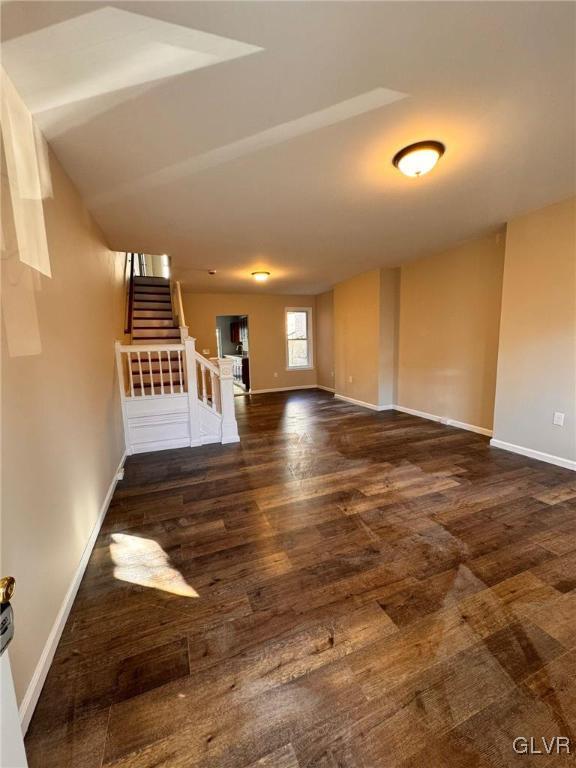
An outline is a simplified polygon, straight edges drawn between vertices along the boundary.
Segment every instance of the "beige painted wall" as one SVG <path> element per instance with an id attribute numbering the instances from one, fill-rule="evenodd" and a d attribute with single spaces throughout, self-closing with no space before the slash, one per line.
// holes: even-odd
<path id="1" fill-rule="evenodd" d="M 576 461 L 576 199 L 571 199 L 511 221 L 507 230 L 497 387 L 494 438 L 523 447 Z M 553 426 L 553 411 L 565 412 L 565 427 Z"/>
<path id="2" fill-rule="evenodd" d="M 434 256 L 403 265 L 401 272 L 398 386 L 398 405 L 488 429 L 492 429 L 504 248 L 504 235 L 493 235 Z"/>
<path id="3" fill-rule="evenodd" d="M 334 287 L 334 305 L 335 369 L 336 393 L 358 400 L 377 405 L 379 401 L 379 354 L 380 270 L 372 270 L 338 284 Z"/>
<path id="4" fill-rule="evenodd" d="M 10 652 L 18 699 L 24 695 L 71 582 L 120 461 L 124 449 L 117 383 L 114 376 L 114 339 L 120 335 L 123 319 L 122 276 L 123 258 L 108 249 L 67 176 L 52 155 L 50 163 L 54 197 L 44 203 L 52 279 L 20 263 L 6 178 L 2 175 L 3 225 L 6 249 L 2 263 L 2 556 L 1 573 L 14 575 L 17 583 L 14 601 L 16 633 Z"/>
<path id="5" fill-rule="evenodd" d="M 317 381 L 319 385 L 334 390 L 335 383 L 334 340 L 334 294 L 332 290 L 316 296 L 316 322 L 317 340 L 316 347 Z"/>
<path id="6" fill-rule="evenodd" d="M 315 296 L 292 296 L 261 294 L 203 294 L 183 293 L 183 301 L 186 321 L 190 335 L 195 337 L 198 351 L 208 350 L 207 356 L 214 357 L 217 353 L 215 332 L 217 315 L 248 315 L 251 387 L 254 390 L 316 385 L 316 369 L 303 371 L 286 371 L 285 307 L 310 307 L 313 311 L 313 326 L 315 322 Z"/>
<path id="7" fill-rule="evenodd" d="M 334 337 L 336 394 L 375 405 L 389 405 L 393 394 L 395 378 L 397 298 L 398 281 L 397 270 L 389 269 L 367 271 L 334 287 Z"/>
<path id="8" fill-rule="evenodd" d="M 379 372 L 379 405 L 392 405 L 396 403 L 397 387 L 398 353 L 400 269 L 380 269 L 380 349 Z"/>

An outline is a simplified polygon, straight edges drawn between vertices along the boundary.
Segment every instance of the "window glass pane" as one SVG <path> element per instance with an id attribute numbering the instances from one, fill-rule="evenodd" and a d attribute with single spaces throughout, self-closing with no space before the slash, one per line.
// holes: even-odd
<path id="1" fill-rule="evenodd" d="M 288 339 L 307 339 L 307 312 L 303 311 L 291 311 L 287 313 L 287 331 Z"/>
<path id="2" fill-rule="evenodd" d="M 288 367 L 301 367 L 309 365 L 308 348 L 308 340 L 293 339 L 289 339 L 288 344 Z"/>

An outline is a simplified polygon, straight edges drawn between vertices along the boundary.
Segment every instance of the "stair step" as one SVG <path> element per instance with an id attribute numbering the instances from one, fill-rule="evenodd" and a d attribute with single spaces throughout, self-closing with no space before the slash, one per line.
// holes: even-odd
<path id="1" fill-rule="evenodd" d="M 138 276 L 134 278 L 134 285 L 156 285 L 169 286 L 170 282 L 168 278 Z"/>
<path id="2" fill-rule="evenodd" d="M 176 336 L 180 337 L 180 332 L 178 328 L 173 325 L 168 327 L 142 327 L 133 329 L 133 335 L 141 337 L 171 337 Z"/>
<path id="3" fill-rule="evenodd" d="M 135 284 L 134 293 L 158 293 L 170 295 L 170 286 L 168 285 L 164 286 L 156 285 L 139 284 Z"/>
<path id="4" fill-rule="evenodd" d="M 135 299 L 133 307 L 134 310 L 145 310 L 156 309 L 166 311 L 171 311 L 171 302 L 156 301 L 148 300 Z"/>
<path id="5" fill-rule="evenodd" d="M 154 293 L 146 292 L 142 293 L 138 292 L 135 292 L 134 297 L 134 301 L 154 301 L 163 302 L 167 304 L 171 304 L 171 299 L 169 293 L 164 294 L 160 293 Z"/>
<path id="6" fill-rule="evenodd" d="M 132 328 L 137 329 L 166 328 L 175 328 L 173 318 L 133 318 Z"/>
<path id="7" fill-rule="evenodd" d="M 164 319 L 172 321 L 173 317 L 171 310 L 163 309 L 152 309 L 150 310 L 135 310 L 133 313 L 133 320 L 152 319 L 160 320 Z"/>
<path id="8" fill-rule="evenodd" d="M 180 335 L 172 337 L 132 337 L 132 344 L 139 345 L 137 344 L 147 345 L 180 344 Z"/>

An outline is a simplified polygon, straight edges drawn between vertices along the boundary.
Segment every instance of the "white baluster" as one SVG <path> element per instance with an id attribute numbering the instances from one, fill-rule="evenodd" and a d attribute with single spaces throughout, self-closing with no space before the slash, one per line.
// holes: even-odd
<path id="1" fill-rule="evenodd" d="M 131 355 L 130 351 L 127 355 L 127 359 L 129 375 L 130 395 L 132 397 L 134 397 L 134 387 L 132 367 Z"/>
<path id="2" fill-rule="evenodd" d="M 151 353 L 149 352 L 147 353 L 149 365 L 150 380 L 151 390 L 151 394 L 154 395 L 155 393 L 153 378 L 152 368 Z"/>
<path id="3" fill-rule="evenodd" d="M 207 400 L 206 377 L 206 371 L 205 367 L 201 361 L 200 366 L 201 370 L 202 390 L 202 400 L 204 404 L 207 404 Z"/>
<path id="4" fill-rule="evenodd" d="M 178 361 L 178 366 L 180 385 L 180 392 L 181 394 L 184 390 L 183 385 L 183 371 L 182 364 L 181 351 L 179 350 L 177 351 Z"/>
<path id="5" fill-rule="evenodd" d="M 210 378 L 211 404 L 212 410 L 216 410 L 215 403 L 215 381 L 216 377 L 213 370 L 210 368 Z"/>
<path id="6" fill-rule="evenodd" d="M 138 366 L 139 370 L 140 384 L 140 395 L 143 396 L 145 395 L 144 386 L 143 371 L 142 369 L 141 354 L 139 350 L 136 354 L 137 354 Z"/>
<path id="7" fill-rule="evenodd" d="M 161 351 L 158 351 L 158 357 L 160 373 L 161 394 L 164 395 L 164 379 L 162 367 L 162 362 Z"/>
<path id="8" fill-rule="evenodd" d="M 168 351 L 168 364 L 169 376 L 170 388 L 171 394 L 174 394 L 173 377 L 172 372 L 171 357 L 171 353 L 172 352 Z"/>
<path id="9" fill-rule="evenodd" d="M 220 379 L 218 375 L 215 378 L 215 385 L 214 406 L 217 413 L 221 414 L 222 410 L 221 405 L 221 398 Z"/>

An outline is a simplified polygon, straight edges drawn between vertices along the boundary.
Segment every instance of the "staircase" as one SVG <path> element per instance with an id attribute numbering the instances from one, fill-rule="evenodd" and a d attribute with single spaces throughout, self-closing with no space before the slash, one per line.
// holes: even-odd
<path id="1" fill-rule="evenodd" d="M 130 277 L 127 281 L 127 331 L 132 339 L 130 344 L 116 343 L 116 359 L 127 454 L 181 447 L 193 447 L 215 442 L 230 443 L 239 441 L 235 413 L 232 364 L 230 360 L 216 358 L 209 360 L 196 351 L 194 338 L 190 337 L 186 326 L 179 284 L 161 277 L 134 275 L 134 257 L 139 254 L 132 254 Z"/>
<path id="2" fill-rule="evenodd" d="M 133 281 L 130 328 L 132 345 L 156 345 L 177 344 L 181 342 L 181 331 L 174 318 L 171 287 L 169 279 L 157 277 L 135 277 Z M 181 358 L 175 353 L 167 352 L 159 358 L 153 355 L 135 358 L 131 362 L 131 377 L 136 394 L 145 395 L 154 395 L 161 392 L 163 378 L 171 379 L 177 391 L 184 386 L 183 366 Z"/>
<path id="3" fill-rule="evenodd" d="M 154 277 L 134 277 L 134 283 L 131 321 L 131 330 L 132 344 L 176 343 L 180 341 L 180 330 L 175 322 L 173 313 L 170 281 L 164 278 Z"/>

